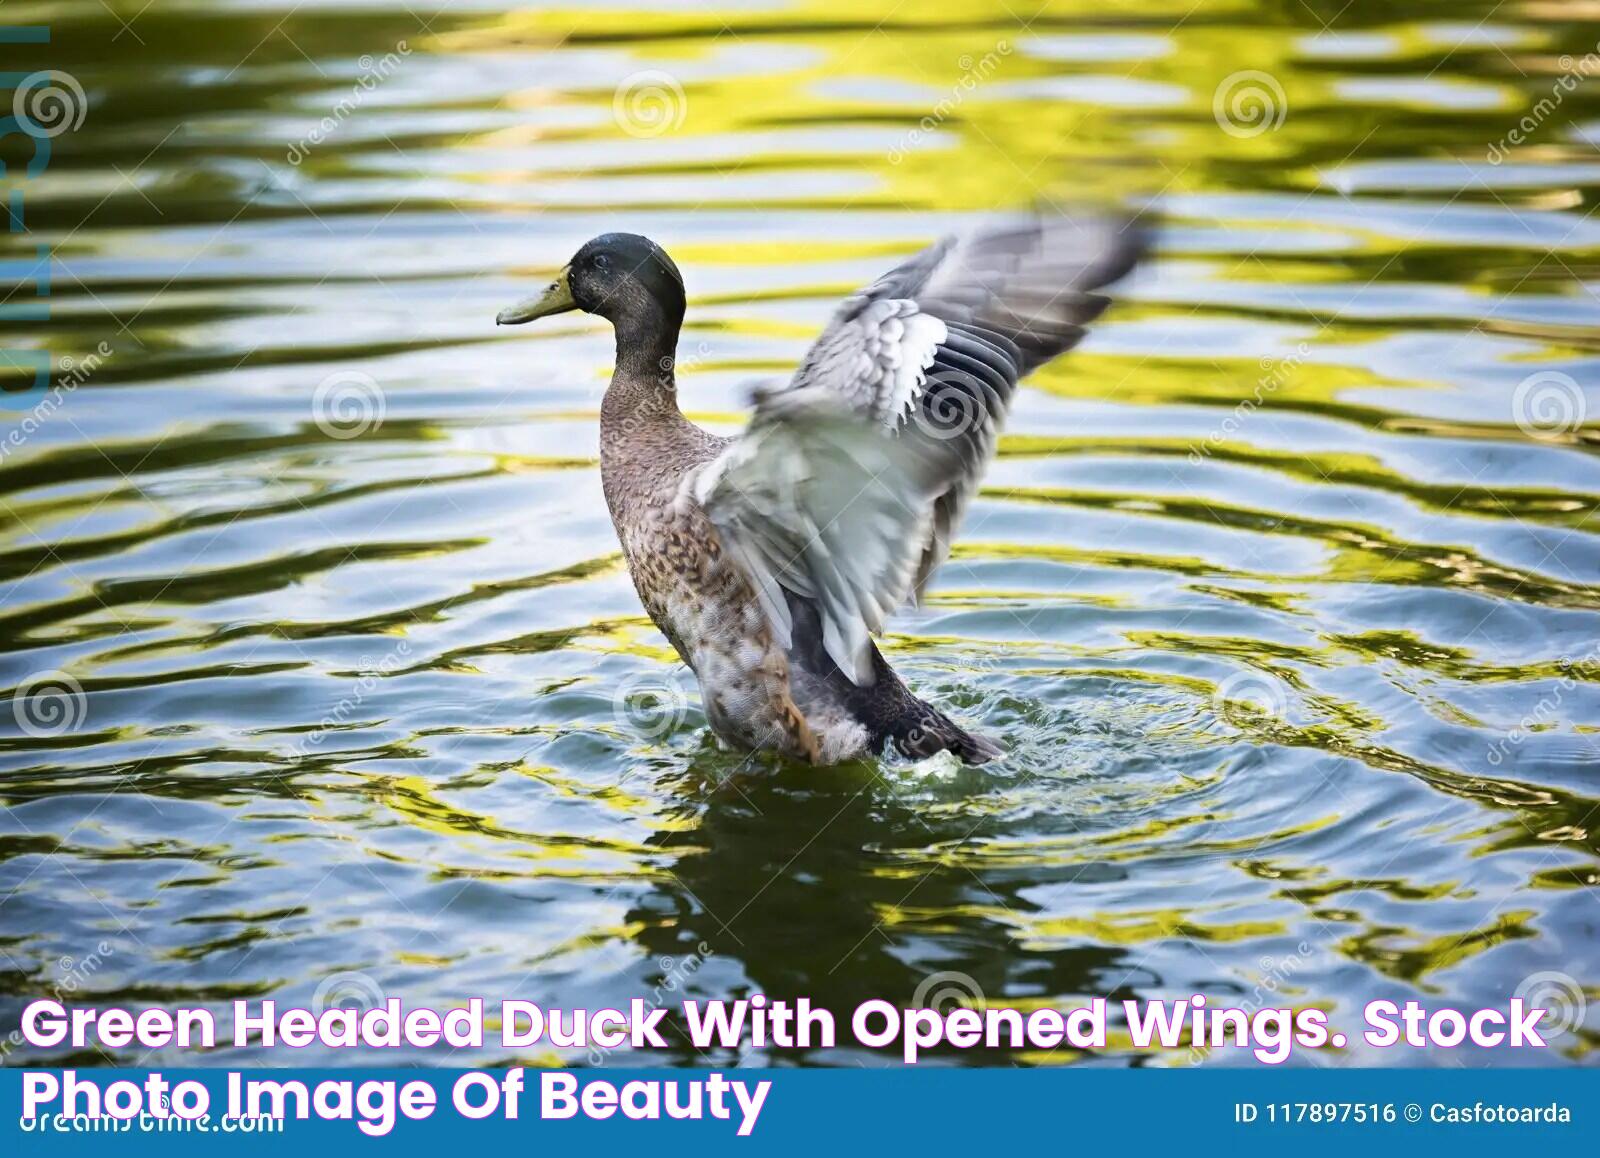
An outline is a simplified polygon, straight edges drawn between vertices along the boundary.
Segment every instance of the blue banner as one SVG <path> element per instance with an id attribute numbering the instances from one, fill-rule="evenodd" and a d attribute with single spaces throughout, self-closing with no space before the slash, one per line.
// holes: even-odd
<path id="1" fill-rule="evenodd" d="M 1414 1152 L 1419 1145 L 1480 1153 L 1530 1145 L 1593 1146 L 1600 1138 L 1594 1073 L 1581 1070 L 1057 1070 L 906 1068 L 871 1070 L 325 1070 L 268 1068 L 251 1070 L 6 1070 L 0 1082 L 6 1153 L 187 1153 L 216 1147 L 326 1152 L 353 1144 L 376 1144 L 396 1154 L 434 1153 L 441 1144 L 493 1145 L 638 1144 L 657 1154 L 812 1154 L 819 1148 L 951 1151 L 1024 1145 L 1079 1150 L 1096 1145 L 1205 1152 L 1253 1145 L 1293 1145 L 1295 1153 Z M 104 1112 L 127 1113 L 148 1096 L 151 1073 L 157 1073 L 163 1113 L 111 1119 Z M 64 1116 L 63 1093 L 71 1073 L 79 1112 L 99 1097 L 102 1117 Z M 284 1115 L 232 1117 L 229 1110 Z M 25 1094 L 32 1098 L 33 1117 L 23 1118 Z"/>

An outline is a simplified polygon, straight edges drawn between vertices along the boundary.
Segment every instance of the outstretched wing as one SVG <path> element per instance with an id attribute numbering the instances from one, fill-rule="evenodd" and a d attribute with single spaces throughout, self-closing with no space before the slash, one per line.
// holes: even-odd
<path id="1" fill-rule="evenodd" d="M 893 610 L 921 591 L 945 555 L 965 507 L 991 457 L 1018 379 L 1075 345 L 1109 301 L 1096 291 L 1128 273 L 1143 251 L 1143 232 L 1134 220 L 1099 216 L 1035 216 L 997 221 L 930 247 L 845 302 L 784 388 L 757 394 L 755 415 L 745 433 L 693 478 L 694 495 L 755 581 L 775 630 L 785 638 L 791 628 L 785 590 L 818 602 L 828 655 L 858 684 L 871 681 L 869 640 Z"/>

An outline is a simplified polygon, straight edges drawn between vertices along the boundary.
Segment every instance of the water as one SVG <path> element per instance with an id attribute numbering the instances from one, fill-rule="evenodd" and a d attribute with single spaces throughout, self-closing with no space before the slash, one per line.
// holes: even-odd
<path id="1" fill-rule="evenodd" d="M 385 4 L 11 2 L 7 21 L 51 25 L 52 45 L 7 48 L 8 58 L 73 74 L 90 106 L 27 189 L 26 235 L 7 239 L 7 260 L 54 248 L 51 319 L 7 329 L 85 380 L 0 465 L 0 683 L 15 701 L 0 724 L 0 1026 L 41 992 L 94 1003 L 369 1002 L 386 993 L 433 1005 L 513 995 L 568 1007 L 764 993 L 848 1008 L 866 998 L 1021 1005 L 1203 993 L 1245 1004 L 1319 1004 L 1347 1031 L 1375 996 L 1475 1008 L 1530 989 L 1563 998 L 1572 1029 L 1546 1054 L 1343 1052 L 1303 1064 L 1581 1064 L 1600 1044 L 1596 759 L 1600 752 L 1600 571 L 1596 287 L 1600 280 L 1600 79 L 1589 7 L 1552 3 L 1027 4 L 786 3 L 397 10 Z M 731 430 L 752 384 L 786 375 L 841 294 L 975 211 L 1026 204 L 1036 190 L 1160 198 L 1163 248 L 1080 352 L 1029 381 L 958 550 L 924 609 L 897 618 L 886 651 L 920 691 L 1009 745 L 1007 761 L 979 770 L 885 762 L 818 771 L 718 753 L 669 648 L 640 613 L 600 497 L 596 415 L 612 352 L 603 326 L 578 315 L 498 332 L 491 319 L 594 233 L 625 228 L 663 241 L 687 273 L 691 302 L 680 376 L 687 410 Z M 937 1054 L 935 1063 L 1238 1064 L 1238 1055 L 1134 1051 L 1120 1034 L 1104 1054 Z M 741 1060 L 882 1065 L 891 1057 L 844 1047 Z M 632 1063 L 696 1061 L 688 1044 Z"/>

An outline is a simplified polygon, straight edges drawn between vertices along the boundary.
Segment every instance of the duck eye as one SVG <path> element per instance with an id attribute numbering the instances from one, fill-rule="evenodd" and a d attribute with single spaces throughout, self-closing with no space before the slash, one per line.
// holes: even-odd
<path id="1" fill-rule="evenodd" d="M 593 258 L 593 263 L 596 268 L 602 270 L 610 269 L 610 260 L 608 256 L 604 254 L 596 254 Z"/>

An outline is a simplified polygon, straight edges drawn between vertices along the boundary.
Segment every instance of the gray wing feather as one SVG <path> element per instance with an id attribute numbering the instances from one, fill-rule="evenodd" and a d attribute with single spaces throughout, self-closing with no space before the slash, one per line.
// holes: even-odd
<path id="1" fill-rule="evenodd" d="M 826 652 L 857 684 L 871 681 L 869 640 L 895 608 L 920 593 L 947 553 L 969 499 L 994 452 L 1000 428 L 1019 378 L 1074 346 L 1109 301 L 1097 291 L 1129 272 L 1144 251 L 1144 232 L 1130 219 L 1098 216 L 1034 215 L 997 221 L 933 245 L 845 301 L 786 387 L 757 394 L 755 414 L 747 431 L 693 480 L 694 493 L 753 578 L 775 628 L 786 644 L 790 623 L 783 590 L 817 601 L 821 609 Z"/>

